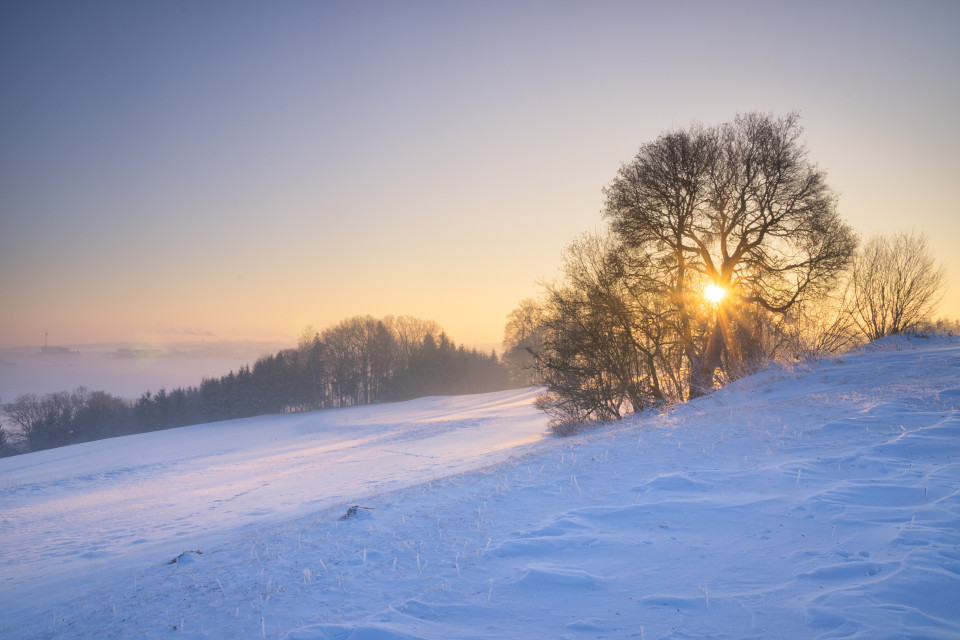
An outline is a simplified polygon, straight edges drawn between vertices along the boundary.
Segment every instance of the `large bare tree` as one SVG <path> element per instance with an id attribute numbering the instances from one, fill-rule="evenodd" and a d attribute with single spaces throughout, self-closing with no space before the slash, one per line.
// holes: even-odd
<path id="1" fill-rule="evenodd" d="M 825 174 L 809 160 L 797 113 L 779 117 L 752 112 L 718 127 L 697 126 L 667 133 L 641 147 L 635 158 L 623 166 L 605 191 L 605 216 L 623 243 L 647 255 L 669 287 L 685 362 L 689 398 L 712 390 L 720 364 L 740 362 L 757 348 L 762 315 L 783 314 L 801 302 L 828 289 L 849 260 L 857 244 L 853 231 L 837 214 L 835 194 L 827 184 Z M 704 314 L 702 291 L 709 284 L 729 293 L 723 301 L 715 300 L 710 313 Z"/>

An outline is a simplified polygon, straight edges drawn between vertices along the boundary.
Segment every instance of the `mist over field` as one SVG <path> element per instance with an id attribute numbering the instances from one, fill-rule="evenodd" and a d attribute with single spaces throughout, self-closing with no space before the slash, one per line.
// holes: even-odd
<path id="1" fill-rule="evenodd" d="M 68 353 L 42 354 L 38 346 L 0 350 L 0 397 L 5 402 L 11 401 L 18 395 L 30 393 L 43 394 L 85 387 L 91 390 L 101 390 L 128 400 L 134 400 L 147 391 L 199 384 L 203 378 L 219 376 L 253 362 L 262 355 L 290 346 L 282 343 L 214 343 L 177 343 L 173 345 L 155 345 L 135 343 L 121 343 L 67 347 Z"/>

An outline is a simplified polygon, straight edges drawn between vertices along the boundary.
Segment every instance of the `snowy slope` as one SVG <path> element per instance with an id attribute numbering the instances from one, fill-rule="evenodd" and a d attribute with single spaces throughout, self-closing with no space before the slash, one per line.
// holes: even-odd
<path id="1" fill-rule="evenodd" d="M 544 436 L 544 421 L 531 406 L 536 392 L 527 390 L 462 397 L 436 398 L 302 414 L 235 420 L 85 443 L 0 460 L 0 591 L 4 596 L 1 606 L 11 610 L 34 603 L 38 593 L 54 588 L 62 598 L 80 594 L 100 575 L 113 575 L 119 567 L 137 567 L 147 558 L 173 557 L 185 549 L 206 545 L 239 527 L 272 523 L 489 464 Z"/>
<path id="2" fill-rule="evenodd" d="M 168 637 L 325 639 L 482 638 L 957 638 L 960 634 L 960 347 L 956 340 L 891 340 L 840 358 L 791 369 L 772 368 L 662 416 L 638 418 L 571 440 L 542 439 L 543 420 L 532 411 L 530 392 L 442 399 L 306 416 L 285 416 L 232 423 L 225 443 L 210 425 L 130 438 L 115 450 L 80 450 L 94 443 L 0 461 L 0 635 L 13 638 Z M 370 508 L 340 521 L 351 502 Z M 321 479 L 314 467 L 337 469 Z M 165 562 L 190 549 L 179 564 Z"/>

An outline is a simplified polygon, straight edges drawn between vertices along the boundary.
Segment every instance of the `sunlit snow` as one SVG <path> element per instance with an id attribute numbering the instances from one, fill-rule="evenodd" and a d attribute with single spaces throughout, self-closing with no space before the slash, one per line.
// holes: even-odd
<path id="1" fill-rule="evenodd" d="M 545 419 L 531 406 L 536 392 L 528 390 L 210 424 L 79 445 L 0 460 L 0 635 L 6 638 L 168 637 L 325 639 L 332 638 L 955 638 L 960 632 L 960 340 L 888 339 L 842 357 L 791 367 L 776 366 L 664 415 L 638 417 L 570 440 L 544 437 Z"/>

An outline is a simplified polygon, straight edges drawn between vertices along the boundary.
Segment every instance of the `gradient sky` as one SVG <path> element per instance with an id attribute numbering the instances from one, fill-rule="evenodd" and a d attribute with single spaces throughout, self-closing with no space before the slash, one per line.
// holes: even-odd
<path id="1" fill-rule="evenodd" d="M 13 2 L 0 6 L 0 347 L 42 343 L 45 330 L 56 344 L 142 339 L 293 339 L 308 323 L 321 328 L 354 314 L 407 314 L 437 320 L 456 341 L 483 346 L 500 342 L 506 314 L 556 272 L 564 246 L 578 233 L 601 227 L 602 189 L 643 143 L 672 128 L 724 122 L 745 111 L 800 111 L 811 158 L 826 170 L 844 216 L 863 236 L 906 229 L 927 233 L 952 282 L 940 314 L 960 318 L 960 5 L 956 2 L 256 2 Z"/>

